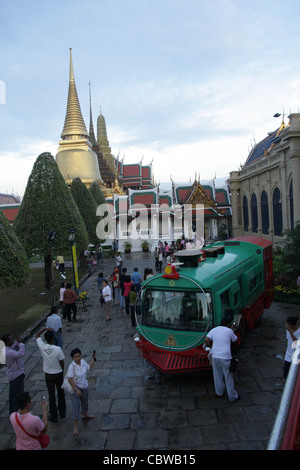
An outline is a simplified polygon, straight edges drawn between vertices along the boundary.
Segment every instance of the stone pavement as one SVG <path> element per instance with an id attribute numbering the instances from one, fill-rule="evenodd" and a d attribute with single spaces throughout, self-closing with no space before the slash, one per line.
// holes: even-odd
<path id="1" fill-rule="evenodd" d="M 71 404 L 69 396 L 66 392 L 67 406 L 67 416 L 56 423 L 49 423 L 48 430 L 51 440 L 48 450 L 190 450 L 261 450 L 266 449 L 279 405 L 284 383 L 282 376 L 283 358 L 286 344 L 284 323 L 287 316 L 294 314 L 299 315 L 299 307 L 284 304 L 274 303 L 269 311 L 265 311 L 259 327 L 247 332 L 242 345 L 237 351 L 239 365 L 235 375 L 236 387 L 242 398 L 237 402 L 231 405 L 226 397 L 216 398 L 211 372 L 172 377 L 164 377 L 140 358 L 133 338 L 135 331 L 128 316 L 117 306 L 112 307 L 112 320 L 108 323 L 100 306 L 95 273 L 85 281 L 82 289 L 87 290 L 92 304 L 78 315 L 78 322 L 69 324 L 63 321 L 65 370 L 71 361 L 70 352 L 76 345 L 81 349 L 83 358 L 88 362 L 95 348 L 97 352 L 97 360 L 89 378 L 89 412 L 95 414 L 95 419 L 79 421 L 79 436 L 72 436 Z M 41 357 L 33 335 L 26 343 L 25 372 L 25 389 L 30 392 L 34 404 L 32 410 L 34 414 L 41 415 L 41 395 L 47 396 Z M 0 371 L 0 450 L 15 448 L 15 437 L 9 421 L 8 406 L 8 385 L 4 366 Z M 130 275 L 136 265 L 142 274 L 145 267 L 153 267 L 153 254 L 133 253 L 122 257 Z M 112 258 L 99 265 L 106 277 L 110 273 L 114 264 Z"/>

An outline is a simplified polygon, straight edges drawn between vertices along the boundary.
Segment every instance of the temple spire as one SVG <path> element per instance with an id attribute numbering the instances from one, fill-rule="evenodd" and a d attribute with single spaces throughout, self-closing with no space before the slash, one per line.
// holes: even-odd
<path id="1" fill-rule="evenodd" d="M 91 85 L 89 81 L 89 91 L 90 109 L 90 120 L 89 131 L 90 141 L 93 147 L 97 145 L 94 130 L 93 125 L 92 112 L 91 95 Z"/>
<path id="2" fill-rule="evenodd" d="M 66 114 L 64 126 L 61 136 L 62 140 L 67 139 L 72 136 L 78 139 L 83 138 L 87 138 L 88 134 L 82 115 L 79 101 L 76 88 L 73 65 L 72 56 L 72 50 L 70 47 L 70 61 L 69 84 L 68 97 Z"/>

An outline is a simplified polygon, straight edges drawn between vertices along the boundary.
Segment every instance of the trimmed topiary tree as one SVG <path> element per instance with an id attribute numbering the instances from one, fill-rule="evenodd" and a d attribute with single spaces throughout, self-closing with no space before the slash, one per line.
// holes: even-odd
<path id="1" fill-rule="evenodd" d="M 52 276 L 52 254 L 61 255 L 65 255 L 70 253 L 70 246 L 68 238 L 68 230 L 72 227 L 75 231 L 75 241 L 78 253 L 83 253 L 88 245 L 88 238 L 84 223 L 70 191 L 64 180 L 54 159 L 50 153 L 43 153 L 37 158 L 28 181 L 24 197 L 15 221 L 14 227 L 17 235 L 22 243 L 29 258 L 34 254 L 39 254 L 44 258 L 45 264 L 45 284 L 47 289 L 51 286 Z M 49 232 L 55 232 L 55 236 L 52 250 L 48 240 Z"/>
<path id="2" fill-rule="evenodd" d="M 95 201 L 97 207 L 102 204 L 105 204 L 106 202 L 105 197 L 97 181 L 93 181 L 95 182 L 92 182 L 89 188 L 89 190 Z"/>
<path id="3" fill-rule="evenodd" d="M 23 285 L 29 280 L 29 263 L 24 248 L 20 242 L 13 228 L 9 223 L 1 210 L 0 213 L 0 288 L 16 285 Z"/>
<path id="4" fill-rule="evenodd" d="M 89 240 L 90 244 L 96 245 L 99 241 L 96 232 L 96 227 L 99 219 L 96 215 L 96 211 L 97 207 L 96 203 L 91 193 L 85 185 L 80 178 L 75 178 L 72 182 L 70 189 L 74 199 L 76 203 L 85 225 Z"/>

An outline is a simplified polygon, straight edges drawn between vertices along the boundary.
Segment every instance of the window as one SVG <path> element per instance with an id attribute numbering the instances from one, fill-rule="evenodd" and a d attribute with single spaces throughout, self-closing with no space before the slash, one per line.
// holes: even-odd
<path id="1" fill-rule="evenodd" d="M 281 236 L 283 227 L 282 222 L 282 212 L 280 191 L 276 187 L 273 193 L 273 209 L 274 229 L 274 235 L 279 236 Z"/>
<path id="2" fill-rule="evenodd" d="M 258 226 L 258 222 L 257 203 L 257 199 L 255 194 L 253 193 L 251 197 L 251 209 L 252 227 L 252 232 L 257 233 Z"/>
<path id="3" fill-rule="evenodd" d="M 268 198 L 267 194 L 264 190 L 261 195 L 261 213 L 262 233 L 265 234 L 269 234 L 269 217 Z"/>
<path id="4" fill-rule="evenodd" d="M 229 308 L 230 308 L 229 292 L 228 290 L 224 292 L 220 295 L 221 305 L 221 313 L 223 317 L 225 314 L 225 310 Z"/>
<path id="5" fill-rule="evenodd" d="M 178 330 L 191 330 L 202 331 L 206 329 L 212 319 L 211 308 L 211 299 L 210 294 L 202 292 L 187 292 L 165 291 L 159 291 L 147 289 L 142 298 L 142 321 L 143 325 L 160 328 L 170 328 Z"/>
<path id="6" fill-rule="evenodd" d="M 249 226 L 249 222 L 248 205 L 248 201 L 246 196 L 244 196 L 243 199 L 243 215 L 244 227 L 244 231 L 248 231 Z"/>

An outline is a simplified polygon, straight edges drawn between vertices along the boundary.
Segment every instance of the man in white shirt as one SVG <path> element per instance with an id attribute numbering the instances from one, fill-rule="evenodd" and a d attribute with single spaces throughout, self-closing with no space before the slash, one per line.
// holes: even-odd
<path id="1" fill-rule="evenodd" d="M 225 384 L 226 386 L 227 393 L 230 402 L 236 402 L 240 397 L 234 386 L 233 373 L 229 370 L 232 358 L 231 351 L 231 343 L 236 341 L 237 337 L 230 327 L 231 319 L 230 317 L 224 317 L 221 322 L 221 325 L 212 329 L 207 335 L 205 342 L 208 347 L 211 347 L 213 375 L 216 393 L 219 397 L 223 396 L 225 389 Z"/>
<path id="2" fill-rule="evenodd" d="M 66 409 L 66 405 L 64 391 L 61 387 L 63 383 L 64 360 L 65 356 L 62 350 L 59 346 L 54 345 L 54 331 L 47 328 L 41 328 L 36 335 L 36 341 L 42 355 L 43 361 L 43 370 L 45 373 L 45 378 L 49 396 L 49 409 L 50 413 L 49 418 L 50 421 L 57 422 L 58 416 L 58 412 L 61 418 L 65 418 Z M 55 387 L 57 391 L 58 401 L 58 411 L 56 405 Z M 44 336 L 45 340 L 44 342 L 40 337 L 43 332 L 45 332 Z"/>

